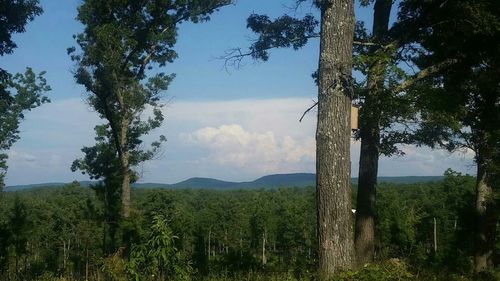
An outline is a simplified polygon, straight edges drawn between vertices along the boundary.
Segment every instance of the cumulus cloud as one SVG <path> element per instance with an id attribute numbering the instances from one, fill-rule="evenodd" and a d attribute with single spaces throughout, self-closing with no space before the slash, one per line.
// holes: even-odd
<path id="1" fill-rule="evenodd" d="M 314 165 L 315 153 L 315 143 L 313 138 L 309 137 L 297 140 L 289 136 L 276 136 L 273 132 L 269 131 L 261 133 L 245 130 L 241 125 L 235 124 L 229 125 L 222 125 L 218 127 L 204 127 L 192 133 L 180 135 L 182 139 L 186 140 L 188 144 L 201 146 L 209 149 L 209 155 L 202 160 L 207 164 L 212 163 L 224 166 L 233 166 L 253 170 L 259 173 L 270 173 L 296 171 L 303 171 L 308 166 Z"/>

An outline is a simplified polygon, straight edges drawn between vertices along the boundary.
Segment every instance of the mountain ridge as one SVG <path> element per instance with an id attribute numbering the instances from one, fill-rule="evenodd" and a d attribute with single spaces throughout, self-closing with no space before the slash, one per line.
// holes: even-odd
<path id="1" fill-rule="evenodd" d="M 136 188 L 160 188 L 183 189 L 215 189 L 220 190 L 274 188 L 285 187 L 300 187 L 315 186 L 315 174 L 311 173 L 290 173 L 286 174 L 274 174 L 263 176 L 252 181 L 235 182 L 216 179 L 212 178 L 196 177 L 191 178 L 173 184 L 155 183 L 136 183 L 132 185 Z M 414 183 L 439 181 L 443 179 L 443 176 L 400 176 L 396 177 L 378 177 L 378 183 L 406 184 L 410 184 Z M 21 190 L 45 187 L 61 187 L 69 183 L 55 182 L 51 183 L 45 183 L 8 186 L 3 190 L 8 191 L 17 191 Z M 82 186 L 87 187 L 98 182 L 86 181 L 79 182 Z M 357 184 L 357 178 L 352 178 L 353 184 Z"/>

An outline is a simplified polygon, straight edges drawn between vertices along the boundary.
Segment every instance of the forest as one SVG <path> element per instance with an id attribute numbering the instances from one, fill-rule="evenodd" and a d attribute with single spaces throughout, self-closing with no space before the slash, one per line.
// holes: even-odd
<path id="1" fill-rule="evenodd" d="M 231 0 L 79 0 L 74 21 L 81 27 L 61 55 L 71 62 L 72 85 L 82 90 L 82 103 L 100 120 L 95 124 L 92 143 L 81 144 L 80 155 L 66 168 L 93 181 L 89 188 L 75 181 L 62 187 L 44 187 L 12 192 L 4 190 L 9 174 L 10 157 L 15 156 L 15 144 L 25 135 L 21 126 L 29 112 L 50 102 L 51 92 L 58 82 L 47 80 L 47 72 L 29 67 L 18 73 L 0 64 L 0 280 L 23 280 L 315 280 L 500 280 L 499 214 L 500 210 L 500 6 L 499 0 L 289 0 L 292 7 L 279 11 L 246 14 L 241 21 L 254 36 L 245 46 L 229 47 L 218 59 L 226 70 L 243 71 L 247 62 L 268 63 L 279 49 L 291 49 L 297 53 L 319 42 L 318 63 L 311 75 L 317 95 L 298 122 L 307 115 L 315 118 L 314 152 L 315 186 L 225 190 L 207 189 L 134 188 L 144 174 L 145 163 L 160 159 L 169 137 L 160 128 L 170 120 L 165 115 L 176 74 L 169 71 L 182 53 L 176 48 L 183 25 L 199 25 L 200 30 L 226 8 L 242 4 Z M 380 166 L 384 158 L 405 156 L 405 147 L 438 149 L 470 155 L 476 172 L 470 175 L 447 169 L 443 180 L 425 183 L 397 184 L 378 183 Z M 25 33 L 28 24 L 44 13 L 42 0 L 8 0 L 0 2 L 0 58 L 10 57 L 23 41 L 14 35 Z M 222 149 L 228 138 L 206 138 L 213 145 Z M 359 160 L 351 158 L 353 140 L 360 144 Z M 298 157 L 284 153 L 276 161 L 292 161 Z M 354 14 L 361 9 L 368 12 L 368 18 Z M 283 146 L 294 146 L 293 139 L 288 138 Z M 357 166 L 358 175 L 353 175 L 351 163 Z M 193 84 L 203 77 L 190 77 Z M 306 4 L 306 14 L 297 13 Z M 213 128 L 204 131 L 213 137 Z M 225 161 L 216 158 L 211 165 Z M 203 114 L 202 107 L 193 110 Z"/>
<path id="2" fill-rule="evenodd" d="M 132 193 L 134 211 L 129 219 L 117 223 L 116 214 L 111 214 L 94 190 L 74 183 L 61 188 L 50 187 L 4 193 L 1 206 L 2 255 L 1 260 L 2 280 L 135 280 L 135 276 L 161 276 L 168 280 L 314 280 L 318 253 L 317 249 L 315 192 L 314 187 L 223 191 L 208 190 L 138 189 Z M 376 242 L 375 256 L 380 262 L 335 280 L 464 280 L 472 270 L 472 242 L 469 237 L 474 227 L 473 203 L 475 178 L 448 170 L 443 181 L 420 184 L 383 184 L 378 187 Z M 130 257 L 127 261 L 121 259 L 122 254 Z"/>

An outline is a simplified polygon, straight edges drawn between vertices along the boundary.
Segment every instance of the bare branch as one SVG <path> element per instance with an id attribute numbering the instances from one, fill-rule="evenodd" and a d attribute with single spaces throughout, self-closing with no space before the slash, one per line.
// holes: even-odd
<path id="1" fill-rule="evenodd" d="M 315 102 L 314 104 L 305 111 L 304 112 L 300 119 L 299 118 L 299 122 L 302 122 L 303 119 L 308 112 L 312 110 L 312 109 L 318 105 L 318 102 Z"/>
<path id="2" fill-rule="evenodd" d="M 376 43 L 370 42 L 354 41 L 353 42 L 354 45 L 365 46 L 381 46 L 381 45 Z"/>
<path id="3" fill-rule="evenodd" d="M 298 37 L 290 40 L 286 42 L 286 47 L 285 44 L 281 45 L 272 45 L 262 49 L 257 50 L 252 48 L 250 48 L 248 52 L 243 52 L 241 48 L 238 47 L 230 49 L 222 56 L 217 58 L 226 61 L 224 63 L 226 70 L 229 65 L 237 69 L 239 68 L 244 58 L 249 57 L 253 57 L 259 52 L 275 49 L 289 47 L 287 46 L 305 39 L 319 38 L 319 34 L 310 35 L 310 36 Z"/>

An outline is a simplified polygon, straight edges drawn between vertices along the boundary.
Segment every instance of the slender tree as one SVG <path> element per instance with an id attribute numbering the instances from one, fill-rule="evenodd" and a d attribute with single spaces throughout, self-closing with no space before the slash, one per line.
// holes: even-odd
<path id="1" fill-rule="evenodd" d="M 173 48 L 176 41 L 178 24 L 189 21 L 197 23 L 209 19 L 209 15 L 219 8 L 230 3 L 230 0 L 212 0 L 208 1 L 198 0 L 180 1 L 160 0 L 124 1 L 86 0 L 78 9 L 78 19 L 85 27 L 84 32 L 75 37 L 81 51 L 78 55 L 75 47 L 67 49 L 72 58 L 77 64 L 75 75 L 76 81 L 84 86 L 88 94 L 88 102 L 107 123 L 107 140 L 114 150 L 119 163 L 119 168 L 115 174 L 120 180 L 123 216 L 128 217 L 130 213 L 130 185 L 138 177 L 131 168 L 137 163 L 150 159 L 153 154 L 142 149 L 140 137 L 161 125 L 163 118 L 160 101 L 161 93 L 165 91 L 173 76 L 158 72 L 149 74 L 148 70 L 156 66 L 162 67 L 174 60 L 177 56 Z M 142 119 L 149 107 L 153 110 L 148 119 Z M 155 141 L 153 150 L 158 149 L 159 143 Z"/>
<path id="2" fill-rule="evenodd" d="M 367 80 L 365 89 L 366 93 L 364 102 L 361 108 L 361 116 L 360 129 L 357 136 L 361 139 L 361 143 L 359 164 L 358 187 L 356 210 L 355 229 L 355 243 L 356 259 L 357 263 L 361 265 L 373 261 L 375 244 L 375 205 L 379 155 L 381 154 L 380 143 L 381 118 L 383 105 L 382 101 L 386 88 L 384 84 L 386 79 L 387 66 L 391 61 L 394 49 L 390 50 L 382 50 L 381 46 L 386 44 L 389 39 L 387 35 L 388 31 L 390 13 L 392 5 L 392 0 L 376 0 L 374 8 L 374 12 L 372 34 L 370 39 L 375 45 L 369 47 L 367 55 L 372 61 L 367 67 Z"/>

